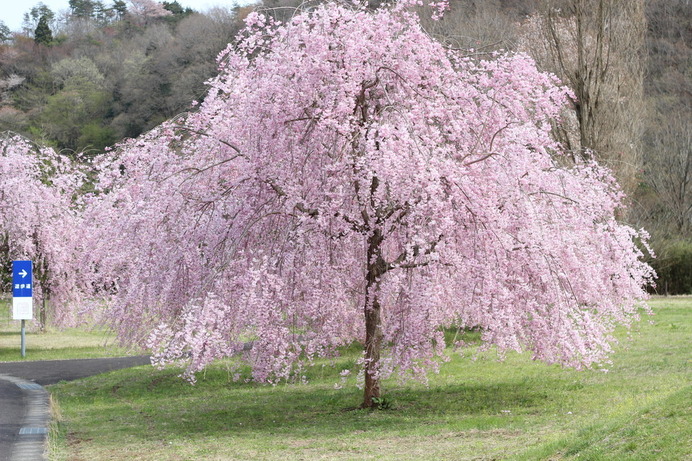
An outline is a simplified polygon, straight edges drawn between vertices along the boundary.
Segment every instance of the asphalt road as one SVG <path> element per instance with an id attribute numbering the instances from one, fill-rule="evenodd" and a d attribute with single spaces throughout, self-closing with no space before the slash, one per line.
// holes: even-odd
<path id="1" fill-rule="evenodd" d="M 0 380 L 0 461 L 11 461 L 10 456 L 12 452 L 12 447 L 18 435 L 22 422 L 26 404 L 24 393 L 19 387 L 10 381 Z"/>
<path id="2" fill-rule="evenodd" d="M 57 383 L 61 381 L 70 381 L 114 370 L 148 364 L 151 360 L 146 356 L 67 360 L 37 361 L 11 362 L 0 362 L 0 373 L 32 381 L 44 386 Z"/>
<path id="3" fill-rule="evenodd" d="M 37 400 L 44 391 L 35 384 L 43 386 L 57 383 L 61 381 L 70 381 L 113 370 L 142 365 L 151 363 L 146 356 L 131 357 L 69 360 L 12 362 L 0 362 L 0 461 L 14 461 L 36 459 L 33 455 L 20 455 L 18 447 L 29 438 L 36 448 L 42 446 L 45 436 L 30 436 L 20 435 L 20 430 L 27 427 L 27 419 L 31 417 L 28 413 L 36 408 Z M 41 426 L 46 427 L 48 422 L 43 420 Z M 38 426 L 33 419 L 31 426 Z M 31 389 L 32 385 L 39 389 Z"/>

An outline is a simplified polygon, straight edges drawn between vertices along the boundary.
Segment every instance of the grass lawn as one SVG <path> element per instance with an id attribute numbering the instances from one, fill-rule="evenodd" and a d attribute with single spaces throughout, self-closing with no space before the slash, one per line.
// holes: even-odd
<path id="1" fill-rule="evenodd" d="M 105 357 L 126 355 L 126 351 L 114 345 L 114 336 L 104 329 L 87 330 L 74 328 L 70 329 L 60 330 L 49 328 L 47 332 L 39 333 L 35 324 L 31 321 L 26 321 L 26 358 L 21 358 L 21 321 L 12 320 L 11 298 L 0 298 L 0 362 L 7 361 L 36 360 L 50 360 Z"/>
<path id="2" fill-rule="evenodd" d="M 429 387 L 416 383 L 385 382 L 384 389 L 394 408 L 375 412 L 354 409 L 362 397 L 352 378 L 342 390 L 334 389 L 342 369 L 352 366 L 355 354 L 337 360 L 335 368 L 318 366 L 309 371 L 309 384 L 283 384 L 274 387 L 230 380 L 223 361 L 210 368 L 194 387 L 178 378 L 179 370 L 138 367 L 50 387 L 59 417 L 51 436 L 51 459 L 56 460 L 328 460 L 405 460 L 485 460 L 498 459 L 531 460 L 692 460 L 692 392 L 690 368 L 692 329 L 692 298 L 660 298 L 651 302 L 656 316 L 639 323 L 630 338 L 622 334 L 609 372 L 568 370 L 531 361 L 527 354 L 509 354 L 502 364 L 491 358 L 472 359 L 457 357 L 443 366 L 440 374 L 431 376 Z"/>

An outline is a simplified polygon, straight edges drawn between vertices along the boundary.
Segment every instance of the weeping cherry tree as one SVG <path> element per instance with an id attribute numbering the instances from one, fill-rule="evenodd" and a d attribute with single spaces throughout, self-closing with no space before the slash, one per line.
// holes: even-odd
<path id="1" fill-rule="evenodd" d="M 364 345 L 359 367 L 364 393 L 362 407 L 372 407 L 381 394 L 380 381 L 393 374 L 422 379 L 446 360 L 443 327 L 478 328 L 486 348 L 532 352 L 533 358 L 579 368 L 602 364 L 611 350 L 613 327 L 634 321 L 652 273 L 634 242 L 647 237 L 614 219 L 624 200 L 609 171 L 592 162 L 568 165 L 549 133 L 570 93 L 554 76 L 539 72 L 531 58 L 522 54 L 498 54 L 481 61 L 444 47 L 425 33 L 416 14 L 404 3 L 371 11 L 329 3 L 281 24 L 255 12 L 248 17 L 241 44 L 227 49 L 219 56 L 220 75 L 211 81 L 208 94 L 195 110 L 117 147 L 101 168 L 102 194 L 93 201 L 87 219 L 94 224 L 90 256 L 94 284 L 113 295 L 108 311 L 122 339 L 152 348 L 155 363 L 185 362 L 189 378 L 217 358 L 240 355 L 251 365 L 254 380 L 268 383 L 302 376 L 304 367 L 357 340 Z"/>

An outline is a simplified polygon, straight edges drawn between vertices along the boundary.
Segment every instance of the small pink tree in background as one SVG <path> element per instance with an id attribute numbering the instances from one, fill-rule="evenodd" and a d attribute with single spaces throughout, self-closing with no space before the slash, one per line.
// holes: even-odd
<path id="1" fill-rule="evenodd" d="M 18 259 L 32 260 L 34 264 L 34 296 L 40 300 L 38 320 L 41 329 L 46 328 L 49 302 L 53 321 L 57 324 L 72 324 L 77 311 L 74 307 L 79 297 L 78 269 L 80 265 L 82 252 L 79 242 L 80 229 L 78 214 L 72 202 L 73 195 L 81 183 L 81 175 L 74 171 L 70 161 L 49 148 L 39 148 L 20 136 L 6 133 L 0 135 L 0 257 L 9 272 L 9 262 Z"/>
<path id="2" fill-rule="evenodd" d="M 241 46 L 220 55 L 220 75 L 210 82 L 210 92 L 195 112 L 118 146 L 112 160 L 101 166 L 103 194 L 92 203 L 87 220 L 95 224 L 93 251 L 94 283 L 115 293 L 108 312 L 123 339 L 149 345 L 158 364 L 185 360 L 189 377 L 215 359 L 240 353 L 251 364 L 255 380 L 272 382 L 300 375 L 303 366 L 356 340 L 363 343 L 364 408 L 380 395 L 380 380 L 394 373 L 422 378 L 446 359 L 442 326 L 480 327 L 484 344 L 503 350 L 531 350 L 535 359 L 582 368 L 603 362 L 611 350 L 613 327 L 635 321 L 644 286 L 652 276 L 633 240 L 646 237 L 614 219 L 623 199 L 609 173 L 593 163 L 567 166 L 549 132 L 568 94 L 553 76 L 541 73 L 526 55 L 498 55 L 488 61 L 473 61 L 429 38 L 407 7 L 366 11 L 327 3 L 282 25 L 251 13 Z"/>
<path id="3" fill-rule="evenodd" d="M 172 12 L 164 8 L 164 5 L 154 0 L 128 0 L 129 4 L 129 7 L 127 11 L 128 17 L 135 22 L 142 25 L 148 24 L 150 21 L 172 15 Z"/>

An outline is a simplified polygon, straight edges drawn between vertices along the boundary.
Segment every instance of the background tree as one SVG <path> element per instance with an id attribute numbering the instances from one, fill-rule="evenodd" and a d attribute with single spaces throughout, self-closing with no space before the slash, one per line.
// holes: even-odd
<path id="1" fill-rule="evenodd" d="M 652 154 L 646 158 L 646 169 L 647 177 L 661 207 L 659 221 L 668 224 L 667 232 L 668 236 L 692 236 L 692 130 L 688 120 L 680 119 L 663 121 L 663 126 L 652 131 L 647 140 L 647 144 L 653 147 Z"/>
<path id="2" fill-rule="evenodd" d="M 48 18 L 44 14 L 40 19 L 36 28 L 34 32 L 34 39 L 35 43 L 45 45 L 47 46 L 51 44 L 53 40 L 52 32 L 48 24 Z"/>
<path id="3" fill-rule="evenodd" d="M 0 212 L 2 216 L 0 223 L 0 244 L 2 267 L 10 271 L 11 260 L 26 259 L 34 261 L 35 281 L 35 297 L 40 300 L 38 310 L 38 322 L 41 328 L 45 328 L 49 320 L 59 324 L 69 324 L 75 319 L 74 303 L 76 299 L 78 280 L 75 276 L 81 250 L 74 231 L 79 228 L 77 215 L 71 204 L 71 197 L 81 181 L 80 175 L 75 173 L 67 159 L 56 154 L 52 149 L 38 148 L 25 139 L 7 132 L 0 135 Z"/>
<path id="4" fill-rule="evenodd" d="M 185 17 L 190 15 L 195 12 L 190 8 L 183 8 L 177 1 L 169 2 L 164 1 L 162 4 L 163 8 L 171 12 L 174 21 L 178 21 Z"/>
<path id="5" fill-rule="evenodd" d="M 0 19 L 0 44 L 10 40 L 12 37 L 12 33 L 8 26 L 2 21 Z"/>
<path id="6" fill-rule="evenodd" d="M 158 363 L 187 361 L 189 377 L 216 358 L 242 353 L 258 382 L 297 378 L 315 357 L 328 356 L 355 340 L 362 342 L 363 407 L 372 407 L 380 395 L 380 380 L 394 372 L 423 379 L 445 359 L 442 326 L 479 327 L 486 346 L 506 350 L 531 350 L 534 358 L 580 368 L 602 362 L 610 349 L 612 328 L 637 319 L 638 301 L 651 274 L 633 240 L 642 236 L 613 218 L 623 198 L 606 170 L 585 161 L 566 169 L 555 158 L 560 148 L 550 137 L 551 123 L 562 109 L 568 93 L 524 55 L 505 55 L 477 63 L 429 38 L 403 4 L 369 13 L 328 3 L 278 26 L 255 12 L 249 16 L 240 48 L 229 47 L 220 58 L 221 71 L 199 109 L 123 144 L 102 168 L 103 193 L 88 211 L 88 221 L 96 224 L 90 253 L 93 285 L 115 293 L 108 313 L 121 338 L 140 344 L 146 340 Z"/>
<path id="7" fill-rule="evenodd" d="M 72 15 L 76 17 L 83 18 L 91 18 L 95 11 L 96 7 L 96 3 L 92 0 L 69 0 L 69 7 Z"/>
<path id="8" fill-rule="evenodd" d="M 657 125 L 651 125 L 645 141 L 648 148 L 644 160 L 644 177 L 646 182 L 638 196 L 638 219 L 651 229 L 652 240 L 655 245 L 657 258 L 651 262 L 659 275 L 658 292 L 662 294 L 684 294 L 692 292 L 692 131 L 689 124 L 689 110 L 683 110 L 676 118 L 660 117 Z"/>
<path id="9" fill-rule="evenodd" d="M 574 92 L 572 103 L 575 119 L 573 130 L 566 124 L 558 134 L 562 143 L 576 155 L 594 155 L 613 170 L 619 182 L 628 193 L 634 192 L 638 180 L 637 175 L 642 163 L 642 139 L 645 109 L 643 98 L 643 88 L 646 23 L 643 0 L 624 2 L 617 0 L 545 0 L 542 5 L 539 16 L 527 25 L 528 34 L 525 43 L 542 68 L 556 73 Z"/>
<path id="10" fill-rule="evenodd" d="M 114 0 L 113 3 L 113 9 L 116 13 L 116 15 L 119 20 L 123 19 L 125 15 L 127 12 L 127 5 L 125 1 L 123 0 Z"/>
<path id="11" fill-rule="evenodd" d="M 41 18 L 45 17 L 47 22 L 50 23 L 54 21 L 55 17 L 55 13 L 47 6 L 40 1 L 36 6 L 32 7 L 23 17 L 23 28 L 26 35 L 31 36 L 34 32 Z"/>
<path id="12" fill-rule="evenodd" d="M 129 0 L 128 16 L 130 20 L 139 25 L 146 25 L 156 20 L 173 14 L 172 12 L 164 8 L 162 4 L 152 0 Z"/>

